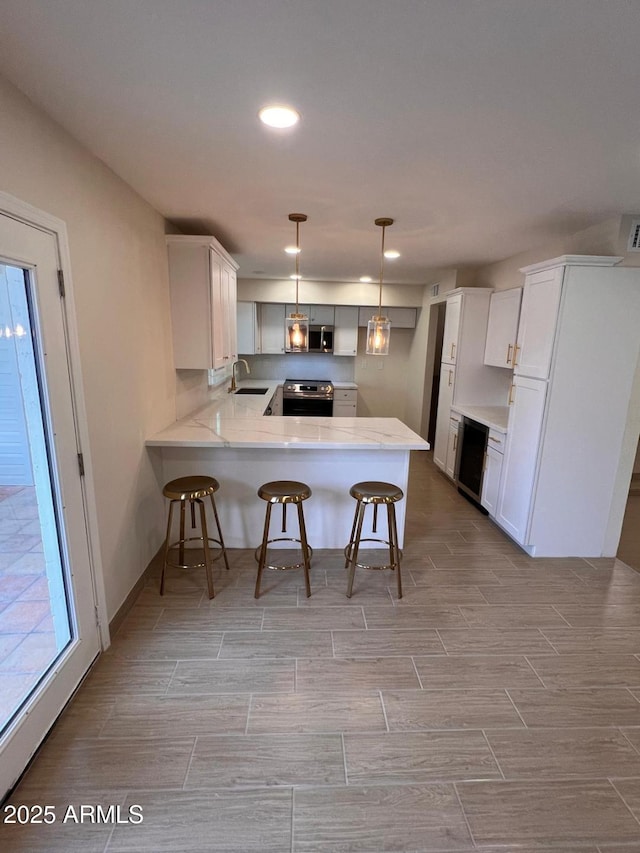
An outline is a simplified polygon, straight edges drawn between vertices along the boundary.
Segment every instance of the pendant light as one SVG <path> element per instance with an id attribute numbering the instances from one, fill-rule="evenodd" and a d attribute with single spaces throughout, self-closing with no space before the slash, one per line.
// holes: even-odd
<path id="1" fill-rule="evenodd" d="M 379 300 L 378 311 L 367 324 L 366 355 L 387 355 L 389 351 L 391 324 L 390 320 L 382 314 L 382 295 L 384 260 L 385 228 L 393 224 L 394 220 L 390 218 L 377 218 L 374 223 L 382 228 L 379 287 Z"/>
<path id="2" fill-rule="evenodd" d="M 308 317 L 303 313 L 299 312 L 298 300 L 300 275 L 299 270 L 300 244 L 299 228 L 301 222 L 307 221 L 307 215 L 298 213 L 291 213 L 288 218 L 296 223 L 295 266 L 295 273 L 292 277 L 296 282 L 295 301 L 295 312 L 290 313 L 285 320 L 285 352 L 308 352 L 309 345 L 308 338 Z"/>

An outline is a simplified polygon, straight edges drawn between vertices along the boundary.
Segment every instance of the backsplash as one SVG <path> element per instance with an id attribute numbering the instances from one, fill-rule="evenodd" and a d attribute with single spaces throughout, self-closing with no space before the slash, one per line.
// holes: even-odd
<path id="1" fill-rule="evenodd" d="M 355 357 L 340 357 L 322 354 L 292 354 L 282 355 L 252 355 L 244 356 L 251 367 L 251 378 L 264 379 L 327 379 L 336 382 L 350 382 L 354 381 Z M 243 368 L 238 368 L 240 377 L 245 378 Z"/>

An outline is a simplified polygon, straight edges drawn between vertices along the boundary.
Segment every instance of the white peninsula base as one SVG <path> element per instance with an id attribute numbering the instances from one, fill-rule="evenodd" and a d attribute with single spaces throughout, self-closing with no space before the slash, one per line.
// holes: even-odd
<path id="1" fill-rule="evenodd" d="M 399 486 L 406 495 L 396 506 L 399 545 L 403 544 L 410 450 L 429 450 L 429 444 L 396 418 L 264 417 L 262 413 L 276 387 L 266 387 L 264 396 L 241 396 L 218 394 L 211 403 L 147 439 L 146 443 L 157 473 L 159 490 L 171 479 L 197 474 L 215 477 L 221 485 L 216 500 L 226 546 L 233 548 L 255 548 L 260 544 L 265 514 L 265 503 L 256 494 L 260 486 L 272 480 L 294 480 L 306 482 L 313 494 L 303 505 L 309 542 L 313 548 L 344 548 L 348 542 L 356 502 L 349 494 L 351 486 L 360 481 L 386 481 Z M 378 538 L 387 538 L 386 513 L 379 513 Z M 363 537 L 373 536 L 370 524 L 373 513 L 368 511 Z M 297 521 L 290 512 L 291 525 L 288 535 L 297 536 Z M 272 522 L 274 532 L 281 512 L 275 512 Z"/>
<path id="2" fill-rule="evenodd" d="M 267 481 L 287 479 L 299 480 L 310 486 L 313 495 L 303 504 L 309 544 L 314 548 L 344 548 L 348 541 L 356 503 L 349 493 L 352 484 L 364 480 L 380 480 L 396 484 L 405 492 L 405 499 L 396 504 L 399 545 L 403 546 L 406 496 L 410 450 L 340 450 L 286 449 L 169 447 L 150 448 L 151 453 L 159 455 L 159 470 L 164 483 L 174 478 L 197 474 L 216 477 L 220 484 L 220 490 L 215 497 L 227 548 L 256 548 L 260 543 L 265 514 L 265 503 L 257 495 L 258 488 Z M 378 534 L 371 533 L 372 514 L 369 510 L 362 536 L 386 537 L 386 513 L 379 513 Z M 288 512 L 288 535 L 297 537 L 297 520 L 294 512 Z M 276 510 L 272 520 L 272 537 L 281 521 L 281 510 Z"/>

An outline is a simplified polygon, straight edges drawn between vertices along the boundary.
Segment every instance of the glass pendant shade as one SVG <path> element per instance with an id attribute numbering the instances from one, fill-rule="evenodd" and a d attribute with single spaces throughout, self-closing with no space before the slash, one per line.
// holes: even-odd
<path id="1" fill-rule="evenodd" d="M 308 320 L 307 316 L 301 313 L 293 312 L 285 319 L 285 352 L 308 352 L 309 345 L 308 338 Z"/>
<path id="2" fill-rule="evenodd" d="M 303 313 L 299 312 L 298 299 L 300 274 L 299 273 L 300 242 L 299 229 L 300 223 L 307 220 L 306 214 L 291 213 L 288 219 L 296 223 L 295 266 L 295 280 L 296 284 L 295 299 L 295 311 L 291 312 L 285 319 L 285 352 L 308 352 L 309 347 L 308 332 L 308 317 Z"/>
<path id="3" fill-rule="evenodd" d="M 387 317 L 377 316 L 368 321 L 367 328 L 366 355 L 387 355 L 389 350 L 391 323 Z"/>
<path id="4" fill-rule="evenodd" d="M 379 293 L 379 299 L 378 312 L 367 323 L 366 355 L 387 355 L 389 350 L 391 323 L 388 318 L 382 315 L 382 289 L 383 283 L 385 228 L 393 223 L 393 219 L 387 218 L 380 218 L 375 220 L 375 224 L 382 227 L 382 232 L 380 262 Z"/>

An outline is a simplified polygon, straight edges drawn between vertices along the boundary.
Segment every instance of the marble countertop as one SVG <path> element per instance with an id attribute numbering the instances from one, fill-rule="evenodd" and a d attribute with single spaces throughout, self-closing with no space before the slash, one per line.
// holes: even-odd
<path id="1" fill-rule="evenodd" d="M 269 390 L 263 395 L 240 395 L 228 394 L 225 388 L 213 393 L 211 402 L 146 439 L 146 446 L 169 447 L 295 448 L 302 449 L 357 449 L 428 450 L 429 444 L 397 418 L 347 418 L 262 416 L 280 382 L 273 380 L 256 380 L 238 382 L 239 388 L 265 387 Z"/>
<path id="2" fill-rule="evenodd" d="M 510 410 L 508 406 L 482 406 L 458 404 L 451 406 L 451 410 L 485 425 L 492 429 L 503 433 L 507 432 L 508 419 Z"/>

